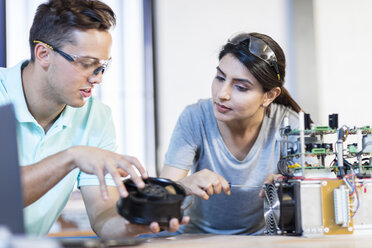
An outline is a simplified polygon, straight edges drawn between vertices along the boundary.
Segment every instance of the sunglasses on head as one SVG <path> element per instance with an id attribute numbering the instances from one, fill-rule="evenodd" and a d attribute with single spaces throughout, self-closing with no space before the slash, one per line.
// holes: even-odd
<path id="1" fill-rule="evenodd" d="M 277 74 L 278 80 L 281 80 L 279 71 L 277 63 L 277 59 L 275 54 L 268 44 L 263 41 L 263 40 L 249 34 L 244 33 L 240 33 L 242 34 L 235 35 L 228 40 L 228 43 L 235 45 L 237 45 L 244 44 L 242 43 L 248 41 L 248 46 L 246 47 L 249 52 L 256 57 L 262 60 L 272 67 L 276 74 Z"/>

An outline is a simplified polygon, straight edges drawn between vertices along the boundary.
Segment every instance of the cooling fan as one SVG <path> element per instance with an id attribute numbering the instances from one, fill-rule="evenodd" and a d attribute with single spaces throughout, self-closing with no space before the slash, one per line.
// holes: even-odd
<path id="1" fill-rule="evenodd" d="M 287 235 L 302 235 L 301 215 L 300 190 L 300 182 L 296 181 L 290 182 L 277 182 L 273 184 L 265 184 L 264 191 L 265 191 L 264 204 L 264 214 L 266 226 L 265 234 L 270 235 L 282 234 Z"/>
<path id="2" fill-rule="evenodd" d="M 274 184 L 265 184 L 264 191 L 265 194 L 264 199 L 264 215 L 266 226 L 265 234 L 272 235 L 276 234 L 280 231 L 279 227 L 280 207 L 279 197 L 278 196 L 277 189 Z"/>
<path id="3" fill-rule="evenodd" d="M 158 222 L 160 226 L 164 226 L 167 227 L 170 219 L 172 218 L 176 218 L 181 222 L 183 215 L 183 210 L 181 206 L 186 195 L 186 192 L 182 186 L 168 179 L 149 177 L 150 178 L 144 179 L 145 187 L 141 189 L 137 188 L 133 181 L 131 179 L 125 180 L 123 182 L 128 191 L 129 195 L 127 198 L 120 198 L 117 203 L 117 212 L 132 223 L 148 225 L 152 222 Z"/>

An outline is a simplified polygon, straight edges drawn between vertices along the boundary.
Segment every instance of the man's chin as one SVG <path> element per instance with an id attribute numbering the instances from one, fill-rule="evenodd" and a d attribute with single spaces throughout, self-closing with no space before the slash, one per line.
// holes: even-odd
<path id="1" fill-rule="evenodd" d="M 79 108 L 84 106 L 87 101 L 88 98 L 85 98 L 81 100 L 80 101 L 69 104 L 67 105 L 74 108 Z"/>

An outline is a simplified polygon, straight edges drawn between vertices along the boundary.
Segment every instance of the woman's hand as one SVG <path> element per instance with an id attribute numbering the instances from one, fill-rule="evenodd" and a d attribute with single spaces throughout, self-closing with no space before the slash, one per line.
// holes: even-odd
<path id="1" fill-rule="evenodd" d="M 265 179 L 263 184 L 268 184 L 274 182 L 272 181 L 276 181 L 281 177 L 283 177 L 283 175 L 279 174 L 269 174 L 266 179 Z M 264 198 L 264 189 L 261 189 L 259 193 L 259 197 L 262 198 Z"/>
<path id="2" fill-rule="evenodd" d="M 202 170 L 190 175 L 183 178 L 178 181 L 186 190 L 188 194 L 191 194 L 199 196 L 205 200 L 208 200 L 210 195 L 216 194 L 220 194 L 223 190 L 225 194 L 230 195 L 231 191 L 228 182 L 222 176 L 214 172 L 207 169 Z"/>

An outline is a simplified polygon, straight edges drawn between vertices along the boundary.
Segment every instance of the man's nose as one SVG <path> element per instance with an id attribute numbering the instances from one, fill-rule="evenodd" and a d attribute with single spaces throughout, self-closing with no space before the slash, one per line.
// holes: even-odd
<path id="1" fill-rule="evenodd" d="M 100 84 L 102 82 L 102 78 L 103 74 L 104 73 L 100 72 L 97 74 L 92 73 L 88 78 L 89 83 L 94 84 Z"/>

